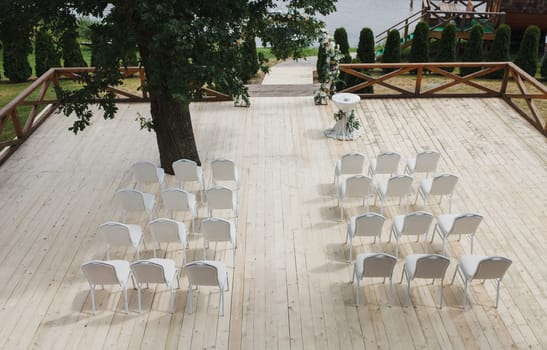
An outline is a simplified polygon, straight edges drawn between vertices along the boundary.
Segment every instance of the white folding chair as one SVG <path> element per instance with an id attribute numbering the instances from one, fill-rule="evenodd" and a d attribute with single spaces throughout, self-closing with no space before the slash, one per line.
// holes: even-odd
<path id="1" fill-rule="evenodd" d="M 204 260 L 200 261 L 195 261 L 184 266 L 184 269 L 187 275 L 189 284 L 188 299 L 187 303 L 190 315 L 193 311 L 192 297 L 193 285 L 200 286 L 217 286 L 220 288 L 221 300 L 221 316 L 224 316 L 224 291 L 229 289 L 228 275 L 225 264 L 219 261 Z"/>
<path id="2" fill-rule="evenodd" d="M 102 233 L 107 246 L 106 252 L 107 260 L 110 260 L 110 250 L 111 246 L 133 246 L 136 250 L 137 259 L 139 259 L 139 254 L 140 246 L 146 243 L 144 242 L 143 231 L 140 225 L 118 223 L 120 222 L 109 221 L 99 226 L 99 228 Z"/>
<path id="3" fill-rule="evenodd" d="M 368 198 L 370 195 L 371 189 L 372 179 L 364 175 L 355 175 L 345 179 L 347 180 L 338 184 L 338 189 L 337 193 L 338 197 L 338 205 L 340 208 L 340 220 L 343 221 L 343 214 L 344 204 L 347 199 L 354 198 L 360 198 L 363 202 L 363 206 L 365 206 L 368 212 Z"/>
<path id="4" fill-rule="evenodd" d="M 430 173 L 434 174 L 436 170 L 440 157 L 440 153 L 434 150 L 427 150 L 417 154 L 416 157 L 407 159 L 407 163 L 405 167 L 405 173 L 412 176 L 415 173 L 426 173 L 426 177 Z"/>
<path id="5" fill-rule="evenodd" d="M 83 272 L 90 286 L 91 292 L 91 297 L 93 314 L 95 315 L 96 310 L 95 303 L 95 297 L 94 293 L 96 285 L 119 285 L 123 290 L 125 301 L 125 310 L 128 314 L 128 309 L 127 286 L 131 272 L 129 262 L 122 260 L 109 260 L 105 261 L 93 260 L 85 263 L 81 266 Z"/>
<path id="6" fill-rule="evenodd" d="M 212 185 L 216 187 L 219 181 L 224 182 L 234 182 L 235 186 L 234 190 L 239 190 L 240 183 L 239 180 L 239 173 L 235 163 L 231 160 L 220 158 L 214 160 L 210 162 L 212 173 Z"/>
<path id="7" fill-rule="evenodd" d="M 360 215 L 351 217 L 348 223 L 346 239 L 347 244 L 349 239 L 349 260 L 352 261 L 352 241 L 356 236 L 367 237 L 374 237 L 374 242 L 376 242 L 376 238 L 378 238 L 379 251 L 382 252 L 381 234 L 385 220 L 384 216 L 373 212 L 369 212 Z"/>
<path id="8" fill-rule="evenodd" d="M 381 152 L 377 157 L 370 160 L 369 171 L 368 170 L 369 176 L 373 177 L 377 174 L 389 174 L 393 175 L 397 174 L 398 170 L 399 163 L 401 158 L 400 154 L 393 152 Z"/>
<path id="9" fill-rule="evenodd" d="M 156 183 L 162 186 L 165 184 L 165 174 L 164 169 L 156 166 L 153 162 L 147 161 L 138 161 L 132 165 L 133 170 L 139 187 L 143 186 L 141 185 Z"/>
<path id="10" fill-rule="evenodd" d="M 196 200 L 195 195 L 191 193 L 178 188 L 169 188 L 164 190 L 163 190 L 161 194 L 163 203 L 165 208 L 168 212 L 168 214 L 173 220 L 173 212 L 182 211 L 186 211 L 190 213 L 191 219 L 191 224 L 192 232 L 195 232 L 195 218 L 197 214 L 197 204 Z"/>
<path id="11" fill-rule="evenodd" d="M 183 266 L 186 261 L 186 253 L 185 248 L 188 248 L 186 227 L 183 222 L 165 218 L 160 218 L 149 222 L 149 225 L 151 234 L 154 244 L 153 246 L 154 258 L 156 258 L 156 246 L 159 250 L 161 242 L 180 242 L 182 246 L 183 257 L 182 264 Z"/>
<path id="12" fill-rule="evenodd" d="M 213 210 L 232 210 L 237 226 L 237 218 L 238 214 L 237 207 L 237 197 L 236 193 L 229 188 L 224 186 L 215 186 L 208 189 L 206 193 L 209 217 L 212 217 Z"/>
<path id="13" fill-rule="evenodd" d="M 480 279 L 484 280 L 489 279 L 495 279 L 497 282 L 496 290 L 497 290 L 495 307 L 498 308 L 499 298 L 499 289 L 502 278 L 509 267 L 512 263 L 510 259 L 498 256 L 483 256 L 467 255 L 461 257 L 458 265 L 453 275 L 451 283 L 453 284 L 457 273 L 460 275 L 464 283 L 464 289 L 463 308 L 465 308 L 467 300 L 467 289 L 468 283 L 475 279 Z"/>
<path id="14" fill-rule="evenodd" d="M 116 192 L 116 196 L 122 208 L 122 222 L 125 223 L 126 219 L 127 212 L 144 212 L 148 214 L 149 220 L 152 220 L 152 215 L 154 211 L 155 207 L 155 199 L 153 194 L 148 193 L 144 193 L 140 191 L 132 189 L 121 189 Z"/>
<path id="15" fill-rule="evenodd" d="M 170 291 L 170 305 L 171 313 L 174 313 L 174 291 L 173 293 L 175 279 L 177 282 L 177 288 L 180 288 L 179 272 L 175 265 L 174 261 L 170 259 L 165 259 L 153 258 L 151 259 L 134 261 L 130 266 L 136 281 L 138 292 L 138 311 L 141 312 L 141 294 L 142 284 L 146 283 L 148 288 L 148 283 L 165 283 Z"/>
<path id="16" fill-rule="evenodd" d="M 437 219 L 437 223 L 433 232 L 431 243 L 433 242 L 436 232 L 442 240 L 442 254 L 445 255 L 446 241 L 449 235 L 458 235 L 458 241 L 460 240 L 462 234 L 470 235 L 471 241 L 471 246 L 470 253 L 473 254 L 473 243 L 475 234 L 483 218 L 481 215 L 472 213 L 468 213 L 464 214 L 455 215 L 451 214 L 446 214 L 440 215 Z"/>
<path id="17" fill-rule="evenodd" d="M 343 155 L 340 159 L 336 161 L 334 173 L 334 182 L 335 184 L 339 182 L 339 177 L 342 175 L 359 175 L 363 173 L 363 169 L 365 158 L 363 154 L 356 152 L 352 152 Z"/>
<path id="18" fill-rule="evenodd" d="M 360 280 L 364 277 L 384 278 L 384 284 L 386 278 L 389 278 L 389 305 L 392 306 L 392 291 L 393 287 L 392 278 L 393 272 L 397 259 L 391 255 L 382 253 L 362 253 L 357 256 L 352 277 L 351 284 L 356 280 L 356 304 L 358 305 L 360 300 L 359 295 Z"/>
<path id="19" fill-rule="evenodd" d="M 405 274 L 407 278 L 407 307 L 410 303 L 410 282 L 416 278 L 433 279 L 433 284 L 435 279 L 439 278 L 441 279 L 440 288 L 440 307 L 442 310 L 443 296 L 443 282 L 446 271 L 450 263 L 449 259 L 441 255 L 433 254 L 413 254 L 406 257 L 402 275 L 401 276 L 401 284 Z"/>
<path id="20" fill-rule="evenodd" d="M 206 219 L 201 222 L 201 232 L 203 236 L 203 259 L 206 260 L 207 256 L 206 249 L 208 248 L 209 242 L 214 241 L 226 241 L 231 242 L 233 249 L 233 266 L 235 269 L 235 260 L 237 244 L 236 243 L 236 228 L 234 224 L 230 221 L 225 219 L 212 217 Z"/>
<path id="21" fill-rule="evenodd" d="M 449 196 L 449 214 L 451 211 L 451 202 L 452 196 L 455 186 L 458 181 L 458 176 L 451 174 L 442 174 L 431 178 L 427 178 L 422 180 L 418 191 L 416 195 L 415 204 L 416 204 L 419 195 L 423 198 L 423 205 L 425 210 L 426 205 L 426 201 L 429 196 L 434 195 L 441 196 L 439 204 L 441 204 L 443 196 Z"/>
<path id="22" fill-rule="evenodd" d="M 402 198 L 405 198 L 406 204 L 406 212 L 408 212 L 409 201 L 408 197 L 410 194 L 413 178 L 407 175 L 396 175 L 379 184 L 375 198 L 374 205 L 376 205 L 376 199 L 380 197 L 381 205 L 381 212 L 383 216 L 384 207 L 386 198 L 391 197 L 399 197 L 399 205 L 401 205 Z"/>
<path id="23" fill-rule="evenodd" d="M 389 243 L 391 240 L 392 234 L 395 238 L 396 242 L 396 253 L 395 255 L 398 259 L 399 243 L 399 239 L 404 235 L 417 235 L 417 243 L 421 234 L 425 234 L 427 244 L 427 236 L 433 219 L 433 215 L 427 212 L 421 211 L 417 212 L 411 213 L 404 215 L 398 215 L 394 217 L 391 231 L 390 232 Z"/>
<path id="24" fill-rule="evenodd" d="M 204 197 L 205 183 L 201 166 L 198 166 L 196 162 L 191 160 L 185 159 L 181 159 L 172 163 L 173 170 L 175 174 L 175 178 L 177 179 L 179 188 L 183 188 L 182 184 L 185 182 L 197 182 L 199 186 L 200 196 L 201 203 L 204 201 Z"/>

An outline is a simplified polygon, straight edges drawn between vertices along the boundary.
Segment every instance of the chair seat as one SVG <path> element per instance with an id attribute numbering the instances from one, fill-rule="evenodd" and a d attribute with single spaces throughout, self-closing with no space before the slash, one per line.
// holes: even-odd
<path id="1" fill-rule="evenodd" d="M 439 228 L 444 236 L 451 230 L 455 220 L 458 215 L 450 214 L 444 214 L 437 217 L 437 223 Z"/>
<path id="2" fill-rule="evenodd" d="M 468 255 L 460 257 L 460 268 L 464 275 L 467 280 L 471 279 L 476 272 L 479 264 L 482 260 L 489 258 L 488 256 Z"/>

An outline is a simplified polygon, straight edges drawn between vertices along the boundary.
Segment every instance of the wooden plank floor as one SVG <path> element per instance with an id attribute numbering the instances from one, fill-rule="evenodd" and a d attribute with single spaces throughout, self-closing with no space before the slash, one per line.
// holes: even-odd
<path id="1" fill-rule="evenodd" d="M 139 130 L 134 116 L 148 113 L 148 105 L 121 105 L 118 117 L 111 122 L 96 118 L 94 125 L 77 137 L 65 130 L 71 122 L 63 117 L 51 117 L 0 169 L 0 347 L 7 349 L 42 348 L 46 349 L 201 348 L 263 349 L 464 348 L 547 348 L 547 141 L 499 99 L 372 100 L 361 103 L 357 111 L 366 133 L 354 143 L 324 138 L 323 130 L 333 125 L 334 106 L 314 106 L 311 97 L 253 98 L 251 108 L 233 108 L 231 103 L 194 103 L 191 108 L 204 172 L 210 174 L 209 162 L 218 156 L 236 160 L 241 176 L 238 241 L 235 269 L 229 271 L 231 289 L 226 295 L 226 316 L 219 317 L 219 291 L 205 287 L 194 293 L 195 313 L 186 313 L 187 282 L 181 275 L 182 288 L 176 291 L 176 312 L 169 314 L 169 291 L 162 285 L 143 292 L 143 313 L 137 314 L 136 291 L 129 290 L 129 315 L 123 313 L 123 297 L 118 287 L 97 291 L 97 314 L 92 316 L 89 289 L 79 267 L 85 260 L 105 258 L 104 244 L 97 228 L 103 222 L 122 217 L 113 195 L 117 189 L 136 185 L 129 166 L 139 159 L 159 160 L 154 135 Z M 469 289 L 470 308 L 460 309 L 463 291 L 461 281 L 444 289 L 445 308 L 438 310 L 439 285 L 417 279 L 411 287 L 413 307 L 405 307 L 406 285 L 394 284 L 394 307 L 388 307 L 388 287 L 377 280 L 363 280 L 360 306 L 354 304 L 354 286 L 349 283 L 353 266 L 347 262 L 348 248 L 344 243 L 347 224 L 338 221 L 333 176 L 334 161 L 344 153 L 355 149 L 371 157 L 383 149 L 395 150 L 408 157 L 427 147 L 441 151 L 440 171 L 460 175 L 453 201 L 453 212 L 478 212 L 484 216 L 475 243 L 475 254 L 504 255 L 514 260 L 502 284 L 499 309 L 494 308 L 496 284 L 475 282 Z M 428 251 L 440 252 L 440 241 L 431 244 L 403 237 L 394 276 L 398 282 L 406 255 Z M 463 237 L 461 242 L 450 238 L 447 251 L 452 261 L 446 276 L 452 276 L 458 258 L 469 251 L 469 241 Z M 219 243 L 210 247 L 209 257 L 232 264 L 231 246 Z M 405 210 L 390 201 L 385 213 L 387 217 L 383 238 L 386 242 L 394 215 Z M 200 235 L 190 235 L 189 260 L 202 259 Z M 377 251 L 371 239 L 355 240 L 354 253 Z M 161 255 L 182 261 L 180 246 L 162 246 Z M 135 260 L 134 249 L 115 249 L 113 258 Z M 435 216 L 448 209 L 432 201 L 428 208 Z M 346 214 L 357 215 L 363 209 L 353 202 Z M 145 225 L 145 219 L 133 214 L 128 220 Z M 394 244 L 388 243 L 383 250 L 394 254 Z M 206 216 L 206 206 L 199 207 L 199 218 Z M 141 256 L 152 257 L 151 244 Z M 189 226 L 189 216 L 176 216 Z"/>

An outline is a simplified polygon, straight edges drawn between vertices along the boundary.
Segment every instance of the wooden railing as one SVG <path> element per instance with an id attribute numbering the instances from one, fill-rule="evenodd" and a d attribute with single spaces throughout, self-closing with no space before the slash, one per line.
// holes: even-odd
<path id="1" fill-rule="evenodd" d="M 378 63 L 348 64 L 340 64 L 340 70 L 354 77 L 357 83 L 341 91 L 359 94 L 363 98 L 427 98 L 450 97 L 497 97 L 503 99 L 515 110 L 545 136 L 547 136 L 547 121 L 545 117 L 535 104 L 533 100 L 547 100 L 547 87 L 541 83 L 511 62 L 488 62 L 466 63 L 402 63 L 382 64 Z M 464 77 L 450 71 L 459 67 L 473 67 L 479 70 Z M 502 81 L 489 79 L 479 79 L 498 71 L 503 71 L 503 77 Z M 378 91 L 371 93 L 364 92 L 371 86 L 383 87 L 384 92 Z M 400 81 L 393 81 L 398 77 L 404 77 L 404 84 Z"/>
<path id="2" fill-rule="evenodd" d="M 58 93 L 61 79 L 80 80 L 82 72 L 93 73 L 95 69 L 91 67 L 73 67 L 69 68 L 52 68 L 34 81 L 14 99 L 0 109 L 0 165 L 56 110 L 60 103 Z M 138 93 L 126 91 L 117 87 L 110 87 L 107 89 L 116 95 L 116 102 L 120 103 L 127 102 L 148 102 L 148 94 L 144 89 Z M 128 67 L 121 70 L 125 77 L 136 76 L 140 79 L 138 86 L 145 86 L 145 75 L 143 67 Z M 232 100 L 231 96 L 203 87 L 204 95 L 203 100 L 214 101 Z M 10 121 L 13 127 L 14 135 L 7 138 L 5 132 L 6 126 Z M 52 89 L 54 97 L 52 98 Z"/>

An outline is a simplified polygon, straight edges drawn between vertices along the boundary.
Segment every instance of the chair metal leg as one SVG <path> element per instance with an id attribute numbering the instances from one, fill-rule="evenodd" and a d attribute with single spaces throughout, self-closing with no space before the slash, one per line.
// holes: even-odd
<path id="1" fill-rule="evenodd" d="M 360 296 L 359 291 L 360 293 L 360 278 L 357 278 L 355 286 L 356 300 L 356 306 L 359 305 L 360 301 Z"/>
<path id="2" fill-rule="evenodd" d="M 466 278 L 464 281 L 464 289 L 463 304 L 463 308 L 465 309 L 467 302 L 467 294 L 468 282 Z"/>
<path id="3" fill-rule="evenodd" d="M 139 314 L 141 311 L 141 283 L 137 283 L 137 293 L 138 309 Z"/>
<path id="4" fill-rule="evenodd" d="M 458 265 L 455 270 L 453 276 L 451 280 L 451 283 L 449 284 L 453 284 L 455 280 L 456 275 L 458 272 L 459 265 Z"/>
<path id="5" fill-rule="evenodd" d="M 389 279 L 389 303 L 390 307 L 392 306 L 392 302 L 393 296 L 392 298 L 393 290 L 392 292 L 393 287 L 392 276 L 390 276 Z"/>
<path id="6" fill-rule="evenodd" d="M 407 293 L 406 302 L 406 306 L 407 308 L 410 304 L 410 280 L 407 275 Z"/>
<path id="7" fill-rule="evenodd" d="M 354 239 L 350 238 L 349 243 L 349 260 L 351 263 L 352 259 L 352 240 Z"/>
<path id="8" fill-rule="evenodd" d="M 399 240 L 400 236 L 395 235 L 396 245 L 396 258 L 398 258 L 399 244 Z"/>
<path id="9" fill-rule="evenodd" d="M 446 242 L 447 238 L 445 235 L 442 239 L 442 255 L 445 256 L 446 256 L 445 252 L 446 248 Z"/>
<path id="10" fill-rule="evenodd" d="M 127 285 L 123 286 L 123 287 L 125 303 L 125 311 L 127 315 L 128 313 L 128 298 Z"/>
<path id="11" fill-rule="evenodd" d="M 106 254 L 107 258 L 107 260 L 110 260 L 110 244 L 107 244 Z"/>
<path id="12" fill-rule="evenodd" d="M 203 241 L 203 258 L 205 261 L 207 257 L 206 252 L 206 241 L 204 236 Z"/>
<path id="13" fill-rule="evenodd" d="M 93 286 L 95 285 L 91 286 L 91 297 L 92 307 L 93 315 L 97 314 L 96 313 L 95 298 L 94 294 L 95 286 Z"/>
<path id="14" fill-rule="evenodd" d="M 496 310 L 498 308 L 499 300 L 499 291 L 501 280 L 502 279 L 497 279 L 497 289 L 496 302 L 495 306 Z"/>
<path id="15" fill-rule="evenodd" d="M 443 303 L 443 284 L 444 278 L 441 278 L 440 291 L 440 309 L 442 309 Z"/>
<path id="16" fill-rule="evenodd" d="M 340 201 L 339 205 L 340 207 L 340 221 L 343 221 L 343 201 Z"/>
<path id="17" fill-rule="evenodd" d="M 220 289 L 221 297 L 221 316 L 224 316 L 224 292 L 223 288 Z"/>
<path id="18" fill-rule="evenodd" d="M 173 287 L 171 283 L 170 288 L 170 302 L 171 314 L 175 313 L 174 312 L 174 298 Z"/>
<path id="19" fill-rule="evenodd" d="M 188 309 L 188 313 L 191 314 L 193 313 L 193 308 L 192 301 L 193 303 L 192 291 L 193 291 L 191 283 L 189 281 L 189 286 L 187 294 L 187 301 Z"/>
<path id="20" fill-rule="evenodd" d="M 438 224 L 435 224 L 434 230 L 432 236 L 430 243 L 433 243 L 434 237 L 435 239 L 435 234 L 436 234 L 439 228 L 438 229 Z"/>
<path id="21" fill-rule="evenodd" d="M 471 246 L 470 251 L 472 255 L 473 253 L 473 248 L 474 238 L 474 234 L 471 234 Z"/>

